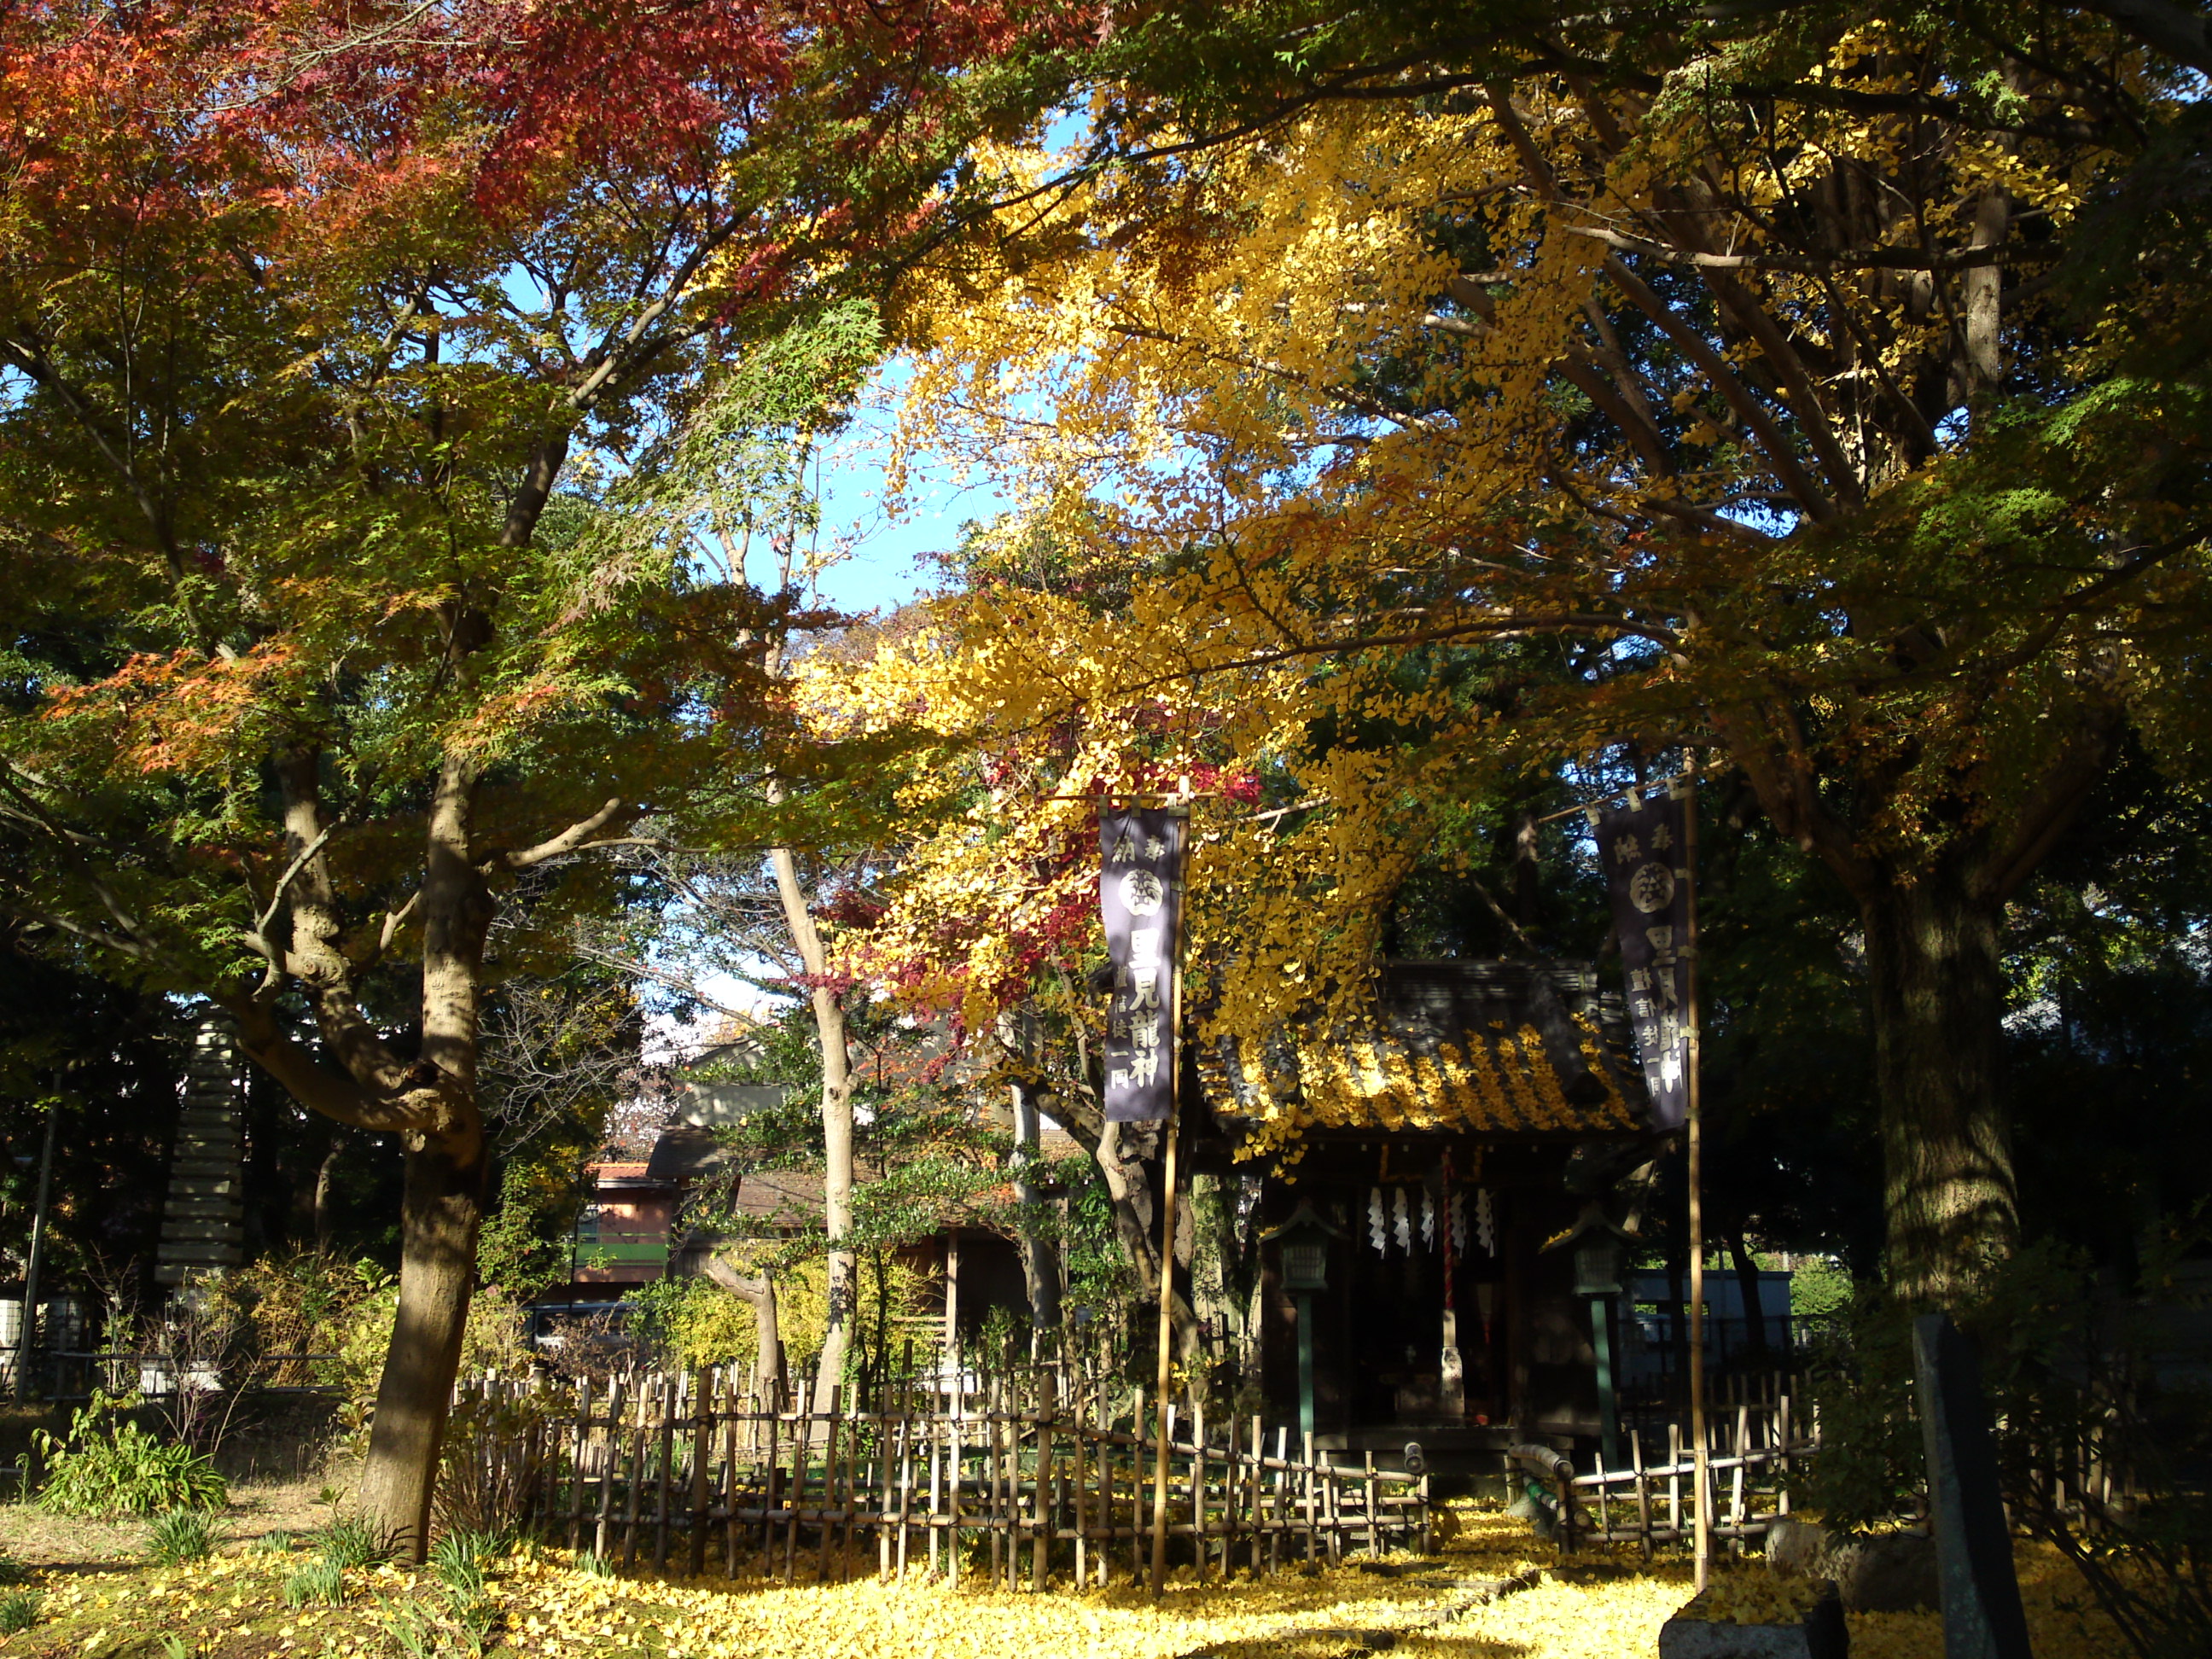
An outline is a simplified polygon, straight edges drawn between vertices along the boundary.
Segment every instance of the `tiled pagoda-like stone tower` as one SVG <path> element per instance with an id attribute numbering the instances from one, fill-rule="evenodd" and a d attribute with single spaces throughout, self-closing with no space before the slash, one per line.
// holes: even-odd
<path id="1" fill-rule="evenodd" d="M 211 1017 L 198 1027 L 187 1072 L 173 1151 L 155 1272 L 157 1282 L 174 1288 L 196 1273 L 242 1266 L 245 1255 L 242 1201 L 244 1072 L 233 1037 L 225 1024 Z"/>

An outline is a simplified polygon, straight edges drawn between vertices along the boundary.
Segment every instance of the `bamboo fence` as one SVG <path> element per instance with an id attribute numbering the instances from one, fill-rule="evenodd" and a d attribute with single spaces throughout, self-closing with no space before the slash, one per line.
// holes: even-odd
<path id="1" fill-rule="evenodd" d="M 1571 1463 L 1542 1448 L 1516 1449 L 1516 1460 L 1547 1479 L 1559 1509 L 1558 1538 L 1563 1552 L 1583 1544 L 1637 1543 L 1648 1558 L 1660 1544 L 1686 1541 L 1692 1535 L 1696 1498 L 1694 1448 L 1684 1423 L 1670 1420 L 1662 1424 L 1667 1437 L 1663 1461 L 1652 1461 L 1645 1449 L 1645 1429 L 1628 1432 L 1629 1464 L 1608 1469 L 1601 1452 L 1588 1473 L 1573 1473 Z M 1741 1544 L 1764 1537 L 1772 1522 L 1790 1514 L 1790 1483 L 1819 1446 L 1818 1436 L 1783 1376 L 1767 1376 L 1726 1382 L 1707 1418 L 1708 1461 L 1713 1501 L 1712 1537 Z"/>
<path id="2" fill-rule="evenodd" d="M 541 1385 L 486 1376 L 465 1382 L 459 1413 L 517 1407 L 520 1433 L 477 1438 L 473 1480 L 519 1492 L 520 1519 L 541 1537 L 630 1570 L 794 1578 L 804 1568 L 823 1579 L 848 1577 L 867 1559 L 886 1579 L 922 1571 L 1042 1590 L 1052 1578 L 1079 1585 L 1145 1577 L 1150 1563 L 1157 1441 L 1145 1391 L 1043 1364 L 996 1375 L 917 1373 L 883 1382 L 858 1401 L 806 1380 L 763 1392 L 750 1376 L 717 1370 L 635 1375 L 556 1395 Z M 1216 1421 L 1170 1407 L 1168 1534 L 1175 1557 L 1206 1577 L 1430 1544 L 1427 1478 L 1330 1459 L 1255 1419 Z"/>

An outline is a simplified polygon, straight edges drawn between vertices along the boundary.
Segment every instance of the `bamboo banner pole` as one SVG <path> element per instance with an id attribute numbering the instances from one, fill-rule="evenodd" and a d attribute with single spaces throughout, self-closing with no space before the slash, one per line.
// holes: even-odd
<path id="1" fill-rule="evenodd" d="M 1692 779 L 1684 807 L 1685 859 L 1689 873 L 1686 915 L 1689 947 L 1685 955 L 1687 1057 L 1686 1137 L 1689 1273 L 1689 1381 L 1693 1461 L 1694 1588 L 1700 1592 L 1708 1586 L 1711 1554 L 1710 1448 L 1706 1417 L 1705 1257 L 1700 1079 L 1700 1013 L 1698 989 L 1697 864 L 1698 803 Z"/>
<path id="2" fill-rule="evenodd" d="M 1187 900 L 1188 854 L 1174 908 L 1175 927 L 1168 959 L 1173 965 L 1170 1000 L 1171 1064 L 1169 1082 L 1169 1111 L 1164 1133 L 1156 1388 L 1158 1439 L 1155 1464 L 1150 1589 L 1155 1599 L 1163 1594 L 1166 1574 L 1167 1519 L 1170 1468 L 1169 1400 L 1172 1386 L 1173 1337 L 1172 1319 L 1174 1266 L 1177 1222 L 1177 1143 L 1179 1139 L 1183 931 Z M 1188 818 L 1189 793 L 1186 779 L 1179 811 Z"/>
<path id="3" fill-rule="evenodd" d="M 1165 1580 L 1170 1471 L 1170 1398 L 1172 1386 L 1173 1353 L 1172 1310 L 1174 1253 L 1176 1220 L 1177 1139 L 1179 1123 L 1179 1089 L 1170 1081 L 1170 1114 L 1166 1121 L 1162 1204 L 1163 1231 L 1159 1267 L 1158 1319 L 1156 1389 L 1157 1442 L 1152 1496 L 1152 1528 L 1149 1589 L 1155 1598 L 1162 1595 Z M 1181 975 L 1178 970 L 1172 999 L 1179 1027 Z"/>

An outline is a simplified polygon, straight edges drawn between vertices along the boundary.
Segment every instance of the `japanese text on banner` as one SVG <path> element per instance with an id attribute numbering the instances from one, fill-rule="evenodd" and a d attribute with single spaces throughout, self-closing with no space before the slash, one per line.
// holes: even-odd
<path id="1" fill-rule="evenodd" d="M 1653 1127 L 1677 1128 L 1687 1119 L 1690 1036 L 1688 1001 L 1689 962 L 1695 946 L 1690 931 L 1692 872 L 1686 863 L 1686 844 L 1689 783 L 1630 796 L 1628 806 L 1589 814 L 1626 969 L 1627 1010 L 1647 1086 Z"/>
<path id="2" fill-rule="evenodd" d="M 1104 1054 L 1106 1079 L 1104 1115 L 1111 1121 L 1161 1121 L 1170 1115 L 1176 1060 L 1174 992 L 1182 896 L 1184 821 L 1162 807 L 1109 810 L 1101 812 L 1101 906 L 1113 976 Z"/>

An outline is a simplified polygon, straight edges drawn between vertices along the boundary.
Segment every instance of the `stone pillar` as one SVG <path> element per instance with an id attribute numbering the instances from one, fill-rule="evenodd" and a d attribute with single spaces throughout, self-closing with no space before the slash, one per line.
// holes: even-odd
<path id="1" fill-rule="evenodd" d="M 1913 1336 L 1918 1403 L 1926 1449 L 1929 1493 L 1936 1544 L 1946 1659 L 2030 1659 L 2029 1643 L 2000 1487 L 1999 1473 L 1975 1353 L 1947 1315 L 1916 1318 Z"/>
<path id="2" fill-rule="evenodd" d="M 244 1261 L 244 1221 L 242 1206 L 244 1070 L 231 1032 L 225 1023 L 210 1016 L 197 1030 L 184 1087 L 157 1257 L 155 1279 L 172 1289 L 200 1273 L 238 1267 Z"/>

